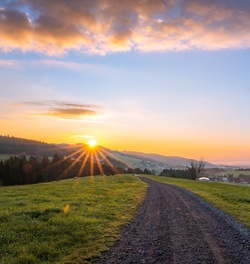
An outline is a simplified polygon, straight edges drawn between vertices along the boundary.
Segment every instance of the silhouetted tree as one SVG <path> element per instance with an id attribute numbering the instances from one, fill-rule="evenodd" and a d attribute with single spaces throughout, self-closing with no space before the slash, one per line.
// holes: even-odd
<path id="1" fill-rule="evenodd" d="M 94 175 L 99 175 L 103 173 L 103 172 L 108 175 L 112 175 L 116 173 L 127 173 L 125 166 L 117 166 L 117 167 L 113 165 L 113 159 L 109 159 L 109 162 L 102 161 L 101 165 L 96 161 L 92 159 L 85 160 L 85 157 L 82 157 L 82 160 L 78 160 L 71 158 L 65 158 L 61 155 L 55 154 L 52 158 L 52 160 L 45 156 L 44 157 L 40 157 L 29 156 L 28 161 L 24 155 L 20 157 L 12 157 L 4 161 L 0 161 L 0 185 L 16 185 L 38 183 L 42 182 L 46 182 L 70 178 L 77 176 L 81 177 L 90 175 L 90 173 Z M 123 165 L 120 161 L 115 164 Z M 82 163 L 84 159 L 86 162 Z M 102 167 L 102 171 L 100 168 L 100 165 Z M 141 171 L 138 173 L 142 173 Z"/>
<path id="2" fill-rule="evenodd" d="M 186 168 L 186 170 L 174 169 L 163 169 L 163 171 L 158 175 L 162 176 L 176 178 L 190 179 L 191 177 L 189 172 Z"/>
<path id="3" fill-rule="evenodd" d="M 200 161 L 190 160 L 190 162 L 188 166 L 187 167 L 188 170 L 190 174 L 192 180 L 196 180 L 202 171 L 203 172 L 205 169 L 205 163 L 202 158 L 201 160 L 200 158 Z"/>
<path id="4" fill-rule="evenodd" d="M 143 171 L 139 168 L 135 168 L 134 171 L 135 174 L 143 174 Z"/>
<path id="5" fill-rule="evenodd" d="M 150 175 L 151 173 L 151 171 L 146 168 L 145 168 L 143 172 L 143 174 L 145 174 Z"/>

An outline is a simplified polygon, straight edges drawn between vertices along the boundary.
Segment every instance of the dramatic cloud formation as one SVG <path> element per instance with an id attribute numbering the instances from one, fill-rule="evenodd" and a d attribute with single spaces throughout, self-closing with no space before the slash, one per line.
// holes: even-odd
<path id="1" fill-rule="evenodd" d="M 101 108 L 100 107 L 95 105 L 85 104 L 61 101 L 54 101 L 40 102 L 34 101 L 32 102 L 25 102 L 14 104 L 18 106 L 39 107 L 39 109 L 44 108 L 37 114 L 39 115 L 50 116 L 69 119 L 77 119 L 88 116 L 98 116 L 98 111 L 96 110 Z"/>
<path id="2" fill-rule="evenodd" d="M 0 3 L 0 49 L 6 52 L 16 49 L 20 49 L 24 51 L 32 51 L 45 53 L 49 55 L 61 54 L 70 50 L 77 50 L 86 53 L 104 54 L 114 52 L 127 51 L 134 49 L 145 52 L 158 51 L 184 50 L 197 48 L 202 49 L 228 49 L 250 48 L 250 9 L 248 0 L 233 1 L 221 0 L 216 1 L 198 0 L 128 0 L 124 1 L 110 0 L 70 0 L 11 0 Z"/>

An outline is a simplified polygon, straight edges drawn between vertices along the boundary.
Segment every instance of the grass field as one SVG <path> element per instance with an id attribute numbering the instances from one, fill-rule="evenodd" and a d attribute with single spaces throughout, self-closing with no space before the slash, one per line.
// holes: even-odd
<path id="1" fill-rule="evenodd" d="M 157 176 L 149 176 L 151 179 L 183 187 L 187 189 L 200 196 L 217 207 L 218 208 L 232 216 L 244 225 L 250 230 L 250 186 L 246 185 L 242 186 L 230 184 L 226 184 L 213 182 L 205 182 L 188 180 Z"/>
<path id="2" fill-rule="evenodd" d="M 43 184 L 7 187 L 0 187 L 0 264 L 57 263 L 89 263 L 93 261 L 115 241 L 119 238 L 121 227 L 131 219 L 145 195 L 147 186 L 134 176 L 122 175 L 124 176 L 101 176 L 67 180 Z M 147 176 L 151 179 L 183 187 L 199 195 L 219 208 L 233 216 L 250 229 L 250 187 L 208 182 L 193 181 L 156 176 Z"/>
<path id="3" fill-rule="evenodd" d="M 119 236 L 121 227 L 131 219 L 145 195 L 147 186 L 136 177 L 123 175 L 125 176 L 112 176 L 108 177 L 104 176 L 90 177 L 55 182 L 43 184 L 21 186 L 5 187 L 0 187 L 0 264 L 6 264 L 21 263 L 19 264 L 38 263 L 87 263 L 97 258 L 100 254 L 100 252 L 106 250 Z"/>

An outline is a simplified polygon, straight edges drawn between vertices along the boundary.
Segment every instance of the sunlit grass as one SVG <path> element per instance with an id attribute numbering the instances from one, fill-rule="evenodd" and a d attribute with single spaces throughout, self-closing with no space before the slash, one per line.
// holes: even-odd
<path id="1" fill-rule="evenodd" d="M 42 184 L 7 187 L 0 187 L 0 263 L 6 264 L 19 263 L 87 263 L 92 261 L 100 255 L 101 251 L 107 250 L 112 243 L 119 238 L 121 227 L 131 219 L 145 195 L 147 186 L 135 177 L 131 176 L 102 176 L 81 178 Z"/>
<path id="2" fill-rule="evenodd" d="M 218 208 L 234 217 L 235 218 L 249 229 L 250 229 L 250 186 L 242 186 L 230 184 L 226 184 L 213 182 L 205 182 L 189 180 L 172 178 L 159 176 L 150 176 L 151 179 L 183 187 L 187 189 L 200 196 L 217 207 Z"/>

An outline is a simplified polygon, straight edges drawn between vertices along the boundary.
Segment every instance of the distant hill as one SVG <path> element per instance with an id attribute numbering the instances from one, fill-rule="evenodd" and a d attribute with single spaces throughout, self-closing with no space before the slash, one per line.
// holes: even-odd
<path id="1" fill-rule="evenodd" d="M 15 156 L 25 155 L 42 156 L 48 156 L 50 157 L 56 154 L 63 156 L 69 156 L 73 158 L 80 158 L 78 157 L 84 158 L 79 150 L 87 145 L 80 143 L 74 145 L 66 144 L 50 144 L 43 142 L 15 137 L 11 136 L 0 136 L 0 154 L 7 154 Z M 106 151 L 105 156 L 107 156 L 106 160 L 103 160 L 103 157 L 101 157 L 103 163 L 108 162 L 114 166 L 119 167 L 125 169 L 128 167 L 127 162 L 122 160 L 118 158 L 114 159 L 114 157 L 111 153 L 111 155 L 107 154 L 112 152 L 109 150 L 104 148 Z M 8 157 L 8 155 L 5 156 Z"/>
<path id="2" fill-rule="evenodd" d="M 31 155 L 48 156 L 52 156 L 56 153 L 60 155 L 67 156 L 78 150 L 86 145 L 83 144 L 70 145 L 68 144 L 50 144 L 43 142 L 9 136 L 0 136 L 0 154 L 21 155 L 19 154 Z M 116 159 L 122 163 L 127 165 L 128 167 L 135 168 L 145 169 L 146 168 L 157 173 L 161 171 L 166 168 L 177 168 L 181 169 L 185 168 L 189 164 L 190 160 L 186 158 L 174 156 L 167 156 L 156 154 L 150 154 L 138 152 L 130 151 L 116 151 L 105 148 L 103 148 L 106 152 L 105 156 L 108 156 Z M 206 162 L 206 168 L 215 168 L 219 166 Z"/>
<path id="3" fill-rule="evenodd" d="M 167 156 L 156 154 L 151 154 L 138 152 L 130 151 L 123 151 L 122 153 L 128 157 L 131 157 L 143 160 L 146 160 L 150 162 L 155 162 L 159 163 L 163 165 L 164 164 L 167 166 L 165 167 L 178 168 L 186 168 L 186 166 L 190 163 L 190 159 L 184 158 L 185 157 L 171 156 Z M 207 162 L 205 162 L 205 167 L 208 168 L 216 168 L 220 166 Z"/>
<path id="4" fill-rule="evenodd" d="M 66 148 L 62 146 L 53 144 L 50 144 L 38 141 L 20 138 L 9 136 L 0 136 L 0 153 L 3 154 L 18 155 L 22 154 L 31 155 L 51 156 L 55 154 L 56 153 L 61 155 L 65 155 L 68 152 Z"/>

